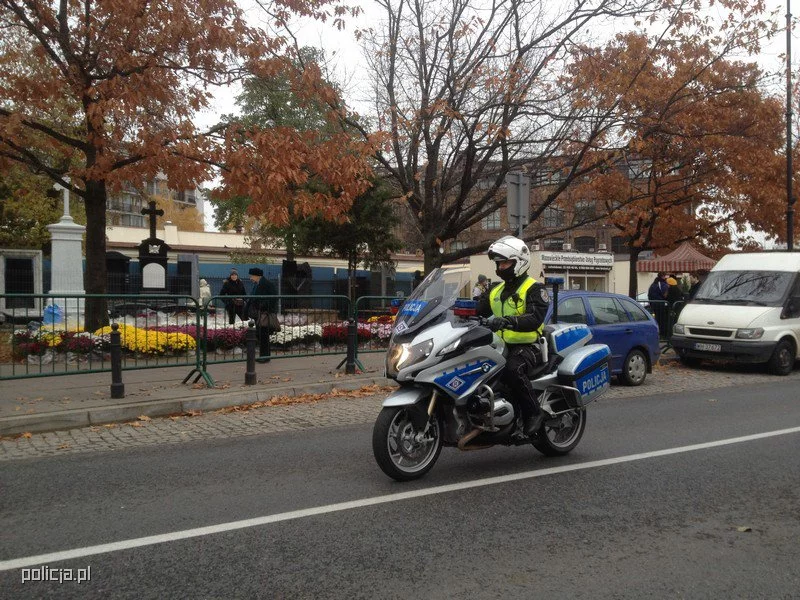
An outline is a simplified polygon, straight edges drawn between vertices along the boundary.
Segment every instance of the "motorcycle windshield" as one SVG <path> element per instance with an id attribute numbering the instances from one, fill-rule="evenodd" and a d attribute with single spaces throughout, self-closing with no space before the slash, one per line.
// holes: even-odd
<path id="1" fill-rule="evenodd" d="M 393 335 L 406 335 L 420 329 L 427 323 L 431 322 L 453 306 L 462 291 L 467 286 L 469 279 L 469 271 L 465 269 L 447 269 L 437 268 L 432 271 L 417 287 L 400 308 L 396 317 Z"/>

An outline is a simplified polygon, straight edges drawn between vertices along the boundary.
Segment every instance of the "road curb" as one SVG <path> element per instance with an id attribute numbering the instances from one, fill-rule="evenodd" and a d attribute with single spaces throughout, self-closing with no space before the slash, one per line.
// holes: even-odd
<path id="1" fill-rule="evenodd" d="M 39 414 L 19 415 L 0 417 L 0 437 L 15 435 L 27 432 L 32 433 L 71 429 L 95 425 L 133 421 L 140 416 L 161 417 L 197 411 L 211 411 L 228 407 L 267 401 L 276 396 L 297 396 L 307 394 L 325 394 L 335 390 L 355 390 L 368 385 L 393 385 L 394 381 L 381 377 L 368 376 L 343 379 L 335 381 L 303 385 L 263 387 L 225 393 L 219 390 L 204 394 L 178 399 L 153 400 L 128 402 L 85 409 L 77 409 L 54 411 Z"/>

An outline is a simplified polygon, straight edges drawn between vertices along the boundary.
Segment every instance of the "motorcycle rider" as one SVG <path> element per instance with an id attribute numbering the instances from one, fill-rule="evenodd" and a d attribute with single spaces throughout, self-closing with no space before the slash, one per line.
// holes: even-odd
<path id="1" fill-rule="evenodd" d="M 478 315 L 489 318 L 486 325 L 493 331 L 497 331 L 506 343 L 509 351 L 506 366 L 500 378 L 511 390 L 518 401 L 523 420 L 523 434 L 530 436 L 540 429 L 546 415 L 540 407 L 528 375 L 529 371 L 541 362 L 541 356 L 534 344 L 542 334 L 544 321 L 549 307 L 549 296 L 545 287 L 527 274 L 530 264 L 530 250 L 522 240 L 512 236 L 504 236 L 489 246 L 488 257 L 496 263 L 496 273 L 502 282 L 492 288 L 489 294 L 480 301 Z"/>

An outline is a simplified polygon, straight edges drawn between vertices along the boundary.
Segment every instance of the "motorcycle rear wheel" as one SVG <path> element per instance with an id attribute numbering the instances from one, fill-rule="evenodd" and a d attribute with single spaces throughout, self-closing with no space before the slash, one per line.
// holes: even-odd
<path id="1" fill-rule="evenodd" d="M 442 448 L 442 429 L 438 416 L 434 414 L 429 421 L 428 432 L 424 433 L 414 425 L 412 414 L 413 407 L 388 407 L 382 409 L 374 425 L 372 442 L 374 456 L 379 466 L 385 474 L 398 481 L 408 481 L 420 478 L 432 468 L 437 460 Z"/>
<path id="2" fill-rule="evenodd" d="M 577 446 L 583 435 L 586 424 L 586 408 L 580 408 L 545 422 L 537 437 L 533 440 L 532 444 L 538 451 L 547 456 L 559 456 L 567 454 Z"/>

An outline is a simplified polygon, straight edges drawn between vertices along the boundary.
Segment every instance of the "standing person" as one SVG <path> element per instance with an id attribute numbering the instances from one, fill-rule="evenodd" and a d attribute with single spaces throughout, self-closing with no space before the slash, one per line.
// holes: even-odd
<path id="1" fill-rule="evenodd" d="M 668 335 L 666 319 L 668 313 L 667 302 L 668 285 L 666 281 L 666 274 L 663 272 L 659 272 L 648 290 L 648 298 L 660 331 L 662 335 Z"/>
<path id="2" fill-rule="evenodd" d="M 244 284 L 239 277 L 237 269 L 232 268 L 229 277 L 225 281 L 220 292 L 220 296 L 231 296 L 230 299 L 225 298 L 225 306 L 229 324 L 234 324 L 237 315 L 243 322 L 245 319 L 245 300 L 246 292 Z"/>
<path id="3" fill-rule="evenodd" d="M 669 287 L 667 291 L 667 295 L 666 298 L 671 307 L 675 302 L 683 301 L 684 297 L 677 278 L 673 275 L 669 275 L 666 279 L 666 282 Z"/>
<path id="4" fill-rule="evenodd" d="M 489 288 L 489 280 L 485 275 L 481 274 L 478 277 L 477 282 L 472 291 L 472 296 L 473 300 L 479 300 L 482 296 L 488 292 Z"/>
<path id="5" fill-rule="evenodd" d="M 683 293 L 675 275 L 669 275 L 666 280 L 669 287 L 667 293 L 668 310 L 667 335 L 671 335 L 672 326 L 677 320 L 679 314 L 682 308 L 682 304 L 678 306 L 678 303 L 682 303 L 684 299 Z"/>
<path id="6" fill-rule="evenodd" d="M 203 277 L 199 281 L 199 308 L 202 310 L 207 311 L 208 307 L 207 305 L 211 298 L 212 294 L 210 287 L 207 281 Z"/>
<path id="7" fill-rule="evenodd" d="M 277 302 L 275 298 L 261 298 L 251 297 L 247 303 L 246 314 L 256 322 L 257 335 L 259 342 L 259 355 L 258 362 L 267 363 L 270 359 L 270 341 L 269 337 L 271 333 L 268 328 L 261 323 L 261 314 L 277 314 Z M 249 273 L 250 280 L 254 284 L 251 296 L 274 296 L 278 293 L 274 285 L 263 276 L 263 270 L 259 268 L 250 268 Z"/>
<path id="8" fill-rule="evenodd" d="M 540 430 L 545 418 L 545 413 L 541 408 L 528 375 L 531 369 L 541 363 L 541 356 L 534 344 L 542 335 L 543 325 L 549 306 L 549 296 L 545 287 L 527 274 L 530 264 L 530 250 L 523 241 L 513 236 L 505 236 L 492 244 L 488 250 L 488 257 L 496 263 L 496 273 L 503 281 L 494 287 L 489 294 L 481 299 L 478 314 L 485 317 L 492 315 L 487 324 L 492 331 L 497 331 L 507 345 L 508 355 L 506 365 L 500 375 L 502 382 L 512 390 L 523 420 L 522 433 L 530 437 Z"/>

